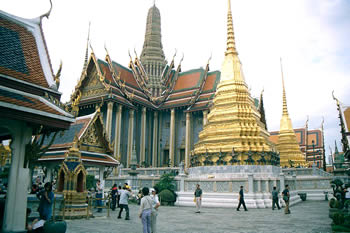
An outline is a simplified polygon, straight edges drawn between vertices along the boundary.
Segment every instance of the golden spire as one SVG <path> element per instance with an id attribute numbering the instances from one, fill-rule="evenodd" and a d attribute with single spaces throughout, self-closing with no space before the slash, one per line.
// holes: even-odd
<path id="1" fill-rule="evenodd" d="M 280 58 L 281 72 L 282 79 L 283 95 L 283 111 L 282 115 L 284 116 L 288 116 L 288 111 L 287 106 L 286 95 L 284 81 L 283 71 L 282 62 L 282 58 Z"/>
<path id="2" fill-rule="evenodd" d="M 254 152 L 252 159 L 256 161 L 260 159 L 260 152 L 265 151 L 274 151 L 274 145 L 269 140 L 269 134 L 260 120 L 260 114 L 255 105 L 244 79 L 242 68 L 235 45 L 230 1 L 228 1 L 227 43 L 227 48 L 225 52 L 225 57 L 222 65 L 220 81 L 217 88 L 210 112 L 208 115 L 207 121 L 199 135 L 198 141 L 194 146 L 194 156 L 202 166 L 208 159 L 215 163 L 221 158 L 219 153 L 231 153 L 233 149 L 237 154 L 237 159 L 243 162 L 247 157 L 248 152 Z M 229 156 L 223 157 L 227 163 L 231 163 Z"/>
<path id="3" fill-rule="evenodd" d="M 241 63 L 238 57 L 238 53 L 236 49 L 233 26 L 231 8 L 231 4 L 230 0 L 228 2 L 227 26 L 227 47 L 225 53 L 225 57 L 222 65 L 220 83 L 223 83 L 228 81 L 233 82 L 231 81 L 243 83 L 243 85 L 246 85 L 244 79 Z"/>
<path id="4" fill-rule="evenodd" d="M 230 54 L 238 54 L 236 50 L 234 34 L 232 17 L 231 6 L 231 2 L 232 1 L 228 0 L 228 6 L 227 23 L 227 48 L 225 54 L 225 55 Z"/>
<path id="5" fill-rule="evenodd" d="M 291 166 L 303 165 L 302 166 L 306 165 L 306 161 L 304 156 L 301 152 L 292 124 L 292 122 L 289 116 L 287 107 L 286 94 L 285 89 L 283 72 L 282 65 L 282 59 L 280 59 L 281 67 L 282 84 L 283 92 L 283 110 L 282 117 L 280 123 L 280 129 L 279 136 L 277 144 L 277 148 L 280 153 L 280 164 L 282 167 L 286 166 L 290 167 Z"/>

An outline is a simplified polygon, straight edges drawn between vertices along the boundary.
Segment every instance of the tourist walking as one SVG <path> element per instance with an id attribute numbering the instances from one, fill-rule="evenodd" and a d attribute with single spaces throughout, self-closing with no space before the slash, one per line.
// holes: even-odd
<path id="1" fill-rule="evenodd" d="M 196 204 L 196 212 L 194 213 L 200 213 L 200 211 L 202 200 L 202 189 L 201 191 L 200 186 L 198 183 L 196 186 L 196 189 L 194 193 L 194 196 Z"/>
<path id="2" fill-rule="evenodd" d="M 153 201 L 151 197 L 150 195 L 149 197 L 149 189 L 146 187 L 145 186 L 142 190 L 143 198 L 142 196 L 139 213 L 139 217 L 142 219 L 143 229 L 143 233 L 151 233 L 151 217 L 152 205 Z"/>
<path id="3" fill-rule="evenodd" d="M 240 186 L 239 197 L 239 203 L 237 209 L 238 212 L 239 210 L 241 205 L 243 205 L 245 211 L 248 211 L 245 204 L 244 199 L 244 195 L 243 186 Z"/>
<path id="4" fill-rule="evenodd" d="M 278 191 L 277 191 L 275 186 L 273 187 L 272 196 L 272 210 L 274 210 L 276 204 L 277 206 L 278 207 L 276 208 L 281 209 L 279 205 L 279 200 L 278 195 L 279 195 Z"/>
<path id="5" fill-rule="evenodd" d="M 38 211 L 39 211 L 40 219 L 47 221 L 50 220 L 52 213 L 52 202 L 54 197 L 54 193 L 52 191 L 52 186 L 50 182 L 47 182 L 44 186 L 44 190 L 43 190 L 37 194 L 38 197 L 40 201 Z"/>
<path id="6" fill-rule="evenodd" d="M 289 209 L 289 203 L 290 199 L 289 186 L 287 185 L 285 185 L 285 188 L 282 193 L 284 202 L 285 202 L 285 214 L 289 214 L 291 213 Z"/>
<path id="7" fill-rule="evenodd" d="M 102 212 L 102 208 L 101 208 L 103 204 L 102 200 L 103 196 L 103 189 L 104 189 L 103 185 L 100 180 L 97 180 L 96 185 L 96 200 L 97 198 L 96 202 L 98 207 L 100 207 L 97 212 Z"/>
<path id="8" fill-rule="evenodd" d="M 156 188 L 151 188 L 152 207 L 151 218 L 151 231 L 152 233 L 156 233 L 157 232 L 156 227 L 158 213 L 158 209 L 160 205 L 159 199 L 157 193 L 158 195 L 158 189 Z"/>
<path id="9" fill-rule="evenodd" d="M 120 209 L 118 217 L 119 220 L 121 218 L 121 214 L 124 208 L 126 211 L 126 215 L 125 220 L 130 220 L 129 213 L 128 200 L 131 195 L 132 195 L 131 190 L 126 187 L 128 186 L 124 186 L 122 190 L 118 190 L 119 195 L 120 193 L 120 198 L 119 203 Z"/>
<path id="10" fill-rule="evenodd" d="M 112 211 L 115 211 L 116 207 L 118 193 L 118 189 L 116 184 L 114 184 L 111 190 L 111 200 L 112 198 L 111 207 Z"/>

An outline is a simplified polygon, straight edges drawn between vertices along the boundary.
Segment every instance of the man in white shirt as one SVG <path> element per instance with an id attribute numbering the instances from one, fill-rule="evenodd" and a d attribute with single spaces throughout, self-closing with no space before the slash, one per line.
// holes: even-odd
<path id="1" fill-rule="evenodd" d="M 122 190 L 118 190 L 118 192 L 120 196 L 119 204 L 120 208 L 120 211 L 118 216 L 119 220 L 121 218 L 121 214 L 124 208 L 125 208 L 126 212 L 126 215 L 125 220 L 130 220 L 129 215 L 128 200 L 129 198 L 132 194 L 130 189 L 127 189 L 127 188 L 125 185 Z"/>

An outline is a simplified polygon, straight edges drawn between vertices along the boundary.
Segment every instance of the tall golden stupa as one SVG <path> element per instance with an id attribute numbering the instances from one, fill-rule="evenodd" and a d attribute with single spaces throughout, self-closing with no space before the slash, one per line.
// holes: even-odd
<path id="1" fill-rule="evenodd" d="M 230 0 L 228 2 L 227 43 L 227 47 L 221 71 L 221 78 L 217 88 L 214 100 L 208 116 L 208 122 L 200 133 L 198 143 L 195 144 L 192 156 L 192 166 L 230 164 L 240 163 L 243 164 L 272 164 L 276 161 L 278 161 L 277 154 L 273 152 L 273 144 L 268 140 L 269 136 L 264 124 L 260 120 L 260 114 L 254 104 L 254 101 L 250 94 L 243 75 L 242 66 L 236 50 L 233 26 Z"/>
<path id="2" fill-rule="evenodd" d="M 283 91 L 283 108 L 282 117 L 280 123 L 280 130 L 277 144 L 277 148 L 280 154 L 280 165 L 283 167 L 288 166 L 286 167 L 297 166 L 306 166 L 306 162 L 305 158 L 300 149 L 295 133 L 293 129 L 292 123 L 288 113 L 285 88 L 282 66 L 281 62 L 282 83 Z"/>

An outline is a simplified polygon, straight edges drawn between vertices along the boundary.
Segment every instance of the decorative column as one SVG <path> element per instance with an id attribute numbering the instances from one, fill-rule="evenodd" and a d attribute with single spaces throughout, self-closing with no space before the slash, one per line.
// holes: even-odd
<path id="1" fill-rule="evenodd" d="M 266 185 L 265 189 L 268 194 L 270 192 L 269 181 L 270 180 L 266 180 L 265 186 Z"/>
<path id="2" fill-rule="evenodd" d="M 170 166 L 173 167 L 174 165 L 175 146 L 175 109 L 171 109 L 170 129 L 170 134 L 169 151 L 169 158 L 171 162 Z"/>
<path id="3" fill-rule="evenodd" d="M 114 147 L 114 157 L 116 158 L 120 156 L 120 145 L 121 129 L 122 111 L 122 105 L 119 105 L 117 111 L 117 112 L 115 116 L 115 123 L 116 121 L 115 130 Z"/>
<path id="4" fill-rule="evenodd" d="M 142 165 L 142 162 L 145 162 L 145 152 L 146 134 L 146 114 L 147 110 L 146 107 L 144 107 L 142 108 L 141 123 L 141 130 L 140 151 L 140 165 Z"/>
<path id="5" fill-rule="evenodd" d="M 192 113 L 188 112 L 186 114 L 186 134 L 185 143 L 185 159 L 184 164 L 185 162 L 185 168 L 187 168 L 189 167 L 190 153 L 191 138 L 190 137 L 191 121 L 191 114 Z"/>
<path id="6" fill-rule="evenodd" d="M 109 141 L 111 140 L 112 124 L 112 120 L 113 106 L 113 102 L 109 101 L 111 102 L 108 102 L 107 107 L 107 112 L 106 125 L 106 129 Z"/>
<path id="7" fill-rule="evenodd" d="M 261 191 L 261 183 L 262 181 L 261 180 L 257 180 L 257 186 L 259 194 Z"/>
<path id="8" fill-rule="evenodd" d="M 132 151 L 133 141 L 134 123 L 134 111 L 132 108 L 129 113 L 129 119 L 128 136 L 128 142 L 127 149 L 128 147 L 127 154 L 127 166 L 125 167 L 129 167 L 130 166 Z"/>
<path id="9" fill-rule="evenodd" d="M 283 191 L 285 186 L 285 177 L 283 173 L 280 173 L 280 187 L 279 192 Z"/>
<path id="10" fill-rule="evenodd" d="M 7 193 L 5 209 L 3 220 L 3 228 L 4 232 L 24 232 L 25 228 L 26 219 L 27 199 L 27 195 L 29 180 L 29 168 L 23 168 L 24 165 L 25 151 L 26 144 L 31 140 L 32 133 L 32 129 L 22 122 L 5 121 L 1 123 L 6 127 L 10 125 L 9 130 L 11 131 L 12 141 L 10 145 L 12 156 L 11 166 L 9 174 L 9 183 Z"/>
<path id="11" fill-rule="evenodd" d="M 154 121 L 153 128 L 153 136 L 152 155 L 152 167 L 156 167 L 157 165 L 157 158 L 158 150 L 157 152 L 158 146 L 158 113 L 159 112 L 155 111 L 153 121 Z"/>
<path id="12" fill-rule="evenodd" d="M 203 128 L 205 126 L 207 122 L 208 110 L 203 110 Z"/>
<path id="13" fill-rule="evenodd" d="M 249 173 L 251 174 L 248 174 L 248 181 L 249 191 L 247 192 L 251 193 L 254 193 L 254 186 L 253 181 L 254 183 L 253 174 Z"/>
<path id="14" fill-rule="evenodd" d="M 293 182 L 294 188 L 293 186 L 294 190 L 297 190 L 297 177 L 295 173 L 292 175 Z"/>

